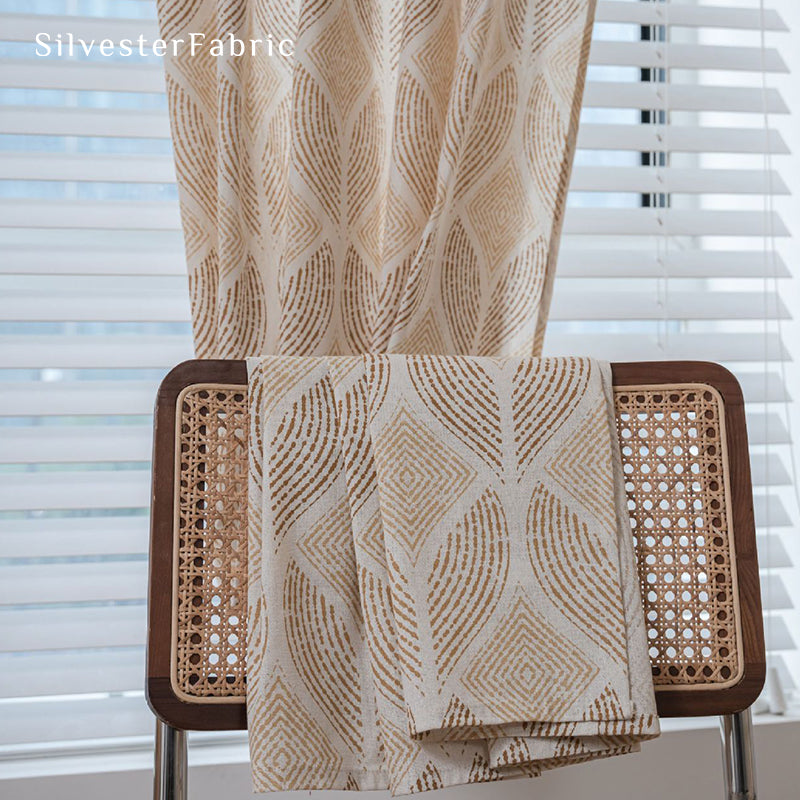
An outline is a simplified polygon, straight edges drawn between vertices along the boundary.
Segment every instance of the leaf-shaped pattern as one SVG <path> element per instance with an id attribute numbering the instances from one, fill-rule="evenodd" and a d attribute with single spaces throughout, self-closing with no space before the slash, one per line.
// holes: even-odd
<path id="1" fill-rule="evenodd" d="M 568 369 L 558 359 L 522 360 L 513 378 L 513 390 L 512 403 L 517 451 L 517 463 L 521 479 L 532 465 L 542 449 L 570 418 L 575 411 L 588 383 L 590 369 L 588 359 L 568 359 Z"/>
<path id="2" fill-rule="evenodd" d="M 361 701 L 361 684 L 357 664 L 357 655 L 352 643 L 355 631 L 295 561 L 288 565 L 284 586 L 284 620 L 292 659 L 308 690 L 329 722 L 353 752 L 361 752 L 364 734 Z"/>
<path id="3" fill-rule="evenodd" d="M 290 528 L 310 506 L 326 492 L 337 478 L 340 465 L 338 444 L 335 427 L 335 400 L 329 380 L 325 378 L 317 382 L 306 391 L 284 415 L 270 444 L 268 462 L 268 504 L 272 510 L 272 536 L 274 545 L 278 546 Z"/>
<path id="4" fill-rule="evenodd" d="M 338 223 L 341 213 L 341 167 L 340 132 L 327 98 L 311 74 L 299 65 L 295 73 L 293 94 L 294 138 L 292 154 L 295 169 L 312 191 L 330 221 Z"/>
<path id="5" fill-rule="evenodd" d="M 479 360 L 454 356 L 437 359 L 414 357 L 408 359 L 409 374 L 414 388 L 428 410 L 455 436 L 466 444 L 472 452 L 480 456 L 495 473 L 501 473 L 503 458 L 501 436 L 500 405 L 493 380 Z"/>
<path id="6" fill-rule="evenodd" d="M 375 279 L 368 267 L 363 261 L 354 247 L 349 246 L 345 258 L 343 288 L 341 296 L 341 313 L 344 332 L 347 343 L 353 352 L 367 352 L 370 348 L 370 332 L 372 328 L 372 320 L 375 312 L 377 288 Z"/>
<path id="7" fill-rule="evenodd" d="M 480 298 L 481 276 L 479 262 L 463 225 L 458 219 L 451 229 L 446 241 L 442 259 L 441 278 L 441 292 L 444 311 L 457 352 L 464 353 L 472 352 L 480 313 Z"/>
<path id="8" fill-rule="evenodd" d="M 490 489 L 482 495 L 456 528 L 449 533 L 439 549 L 429 578 L 428 613 L 432 630 L 434 658 L 443 677 L 447 677 L 455 667 L 458 660 L 490 618 L 505 587 L 509 565 L 509 546 L 506 519 L 500 498 Z"/>
<path id="9" fill-rule="evenodd" d="M 547 256 L 545 240 L 540 236 L 503 270 L 492 291 L 488 313 L 484 317 L 477 351 L 478 355 L 491 355 L 502 351 L 519 352 L 519 341 L 524 341 L 535 327 L 544 279 L 537 265 L 543 263 Z"/>
<path id="10" fill-rule="evenodd" d="M 311 355 L 321 346 L 330 332 L 329 326 L 334 303 L 334 255 L 327 241 L 307 262 L 287 279 L 283 302 L 282 329 L 283 333 L 280 348 L 282 354 L 296 356 Z"/>
<path id="11" fill-rule="evenodd" d="M 532 496 L 528 517 L 528 549 L 533 570 L 555 607 L 618 662 L 623 663 L 627 660 L 624 617 L 622 613 L 621 590 L 618 580 L 619 558 L 618 553 L 608 551 L 601 540 L 592 536 L 585 522 L 556 496 L 540 485 Z M 591 627 L 584 624 L 587 619 L 593 619 Z M 596 579 L 597 575 L 603 576 L 601 582 Z"/>

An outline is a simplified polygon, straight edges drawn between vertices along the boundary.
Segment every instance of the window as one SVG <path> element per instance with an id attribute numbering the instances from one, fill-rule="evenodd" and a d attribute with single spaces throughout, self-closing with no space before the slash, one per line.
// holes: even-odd
<path id="1" fill-rule="evenodd" d="M 35 34 L 72 32 L 82 39 L 156 37 L 154 0 L 0 0 L 0 426 L 0 675 L 0 749 L 13 753 L 67 742 L 141 740 L 153 731 L 143 692 L 151 411 L 157 383 L 168 368 L 192 355 L 188 301 L 161 64 L 153 58 L 35 57 Z M 784 68 L 779 52 L 761 46 L 760 29 L 781 32 L 781 20 L 754 0 L 726 5 L 600 0 L 580 135 L 547 345 L 549 353 L 586 353 L 614 360 L 697 357 L 726 363 L 740 376 L 747 396 L 770 647 L 786 678 L 800 669 L 794 650 L 797 624 L 791 608 L 788 533 L 795 524 L 785 381 L 787 349 L 779 320 L 788 316 L 779 291 L 789 272 L 774 243 L 787 232 L 770 199 L 788 190 L 778 164 L 786 143 L 765 121 L 788 111 L 780 96 L 761 79 Z"/>
<path id="2" fill-rule="evenodd" d="M 4 473 L 0 495 L 0 668 L 2 687 L 0 745 L 22 748 L 34 743 L 152 735 L 153 721 L 143 697 L 151 415 L 157 384 L 168 368 L 192 355 L 188 300 L 161 64 L 155 59 L 43 58 L 34 56 L 33 36 L 41 31 L 93 38 L 156 35 L 155 4 L 149 1 L 3 0 L 0 112 L 0 298 L 1 318 L 0 459 Z"/>
<path id="3" fill-rule="evenodd" d="M 795 648 L 799 630 L 791 593 L 796 577 L 789 554 L 797 516 L 790 431 L 792 409 L 786 386 L 790 355 L 783 329 L 791 314 L 782 298 L 790 272 L 781 255 L 781 242 L 790 232 L 773 206 L 789 190 L 780 163 L 788 149 L 774 122 L 789 110 L 770 81 L 787 70 L 779 50 L 762 42 L 762 34 L 784 45 L 786 29 L 779 15 L 754 0 L 692 3 L 656 0 L 599 1 L 576 158 L 545 351 L 552 354 L 584 352 L 611 360 L 694 359 L 718 361 L 732 369 L 742 384 L 747 403 L 766 630 L 771 663 L 787 689 L 800 666 Z"/>

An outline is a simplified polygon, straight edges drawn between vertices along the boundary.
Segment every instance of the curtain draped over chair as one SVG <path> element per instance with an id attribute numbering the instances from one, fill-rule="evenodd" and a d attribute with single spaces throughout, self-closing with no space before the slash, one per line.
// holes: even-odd
<path id="1" fill-rule="evenodd" d="M 541 352 L 579 117 L 595 0 L 158 0 L 162 38 L 190 40 L 195 33 L 207 37 L 195 53 L 187 45 L 165 65 L 188 264 L 196 353 L 201 358 L 385 354 L 537 357 Z M 344 487 L 341 458 L 357 473 L 372 476 L 364 404 L 348 418 L 349 394 L 336 404 L 330 379 L 292 380 L 326 359 L 273 358 L 250 381 L 250 470 L 248 513 L 248 710 L 254 782 L 257 789 L 390 788 L 396 793 L 537 773 L 545 768 L 627 751 L 657 731 L 647 658 L 639 659 L 649 696 L 626 710 L 603 683 L 568 700 L 569 714 L 514 705 L 491 731 L 466 712 L 439 709 L 430 727 L 459 742 L 449 745 L 409 731 L 402 705 L 377 711 L 371 679 L 380 658 L 367 659 L 366 606 L 376 597 L 382 615 L 401 607 L 359 583 L 356 540 L 360 529 L 349 498 L 322 489 Z M 514 511 L 524 493 L 508 484 L 501 503 L 470 532 L 482 552 L 496 515 Z M 488 384 L 480 380 L 445 396 L 448 410 L 484 402 Z M 294 54 L 287 59 L 252 41 L 291 39 Z M 492 429 L 481 417 L 467 446 L 481 452 Z M 353 497 L 378 499 L 378 473 L 352 492 Z M 448 486 L 440 480 L 424 503 L 447 504 Z M 397 474 L 427 474 L 410 453 Z M 414 532 L 434 548 L 440 533 L 424 526 Z M 343 447 L 349 420 L 359 431 L 354 448 Z M 451 559 L 442 568 L 446 587 L 461 565 Z M 551 413 L 563 413 L 563 399 L 545 393 Z M 620 664 L 621 699 L 630 691 L 624 658 Z M 532 670 L 522 667 L 522 695 L 530 695 Z M 245 56 L 232 55 L 229 36 L 244 43 Z M 349 375 L 359 359 L 333 359 Z M 488 639 L 495 624 L 485 620 L 474 628 Z M 613 492 L 605 493 L 611 520 L 617 519 Z M 301 393 L 282 415 L 284 393 Z M 420 567 L 420 598 L 427 593 L 427 572 Z M 222 38 L 224 55 L 215 55 L 209 44 Z M 539 592 L 527 572 L 517 582 Z M 529 643 L 526 624 L 511 631 Z M 507 430 L 509 454 L 519 429 Z"/>
<path id="2" fill-rule="evenodd" d="M 200 357 L 229 358 L 263 354 L 326 355 L 378 352 L 536 356 L 541 350 L 576 135 L 595 0 L 159 0 L 160 29 L 165 40 L 206 34 L 194 55 L 188 45 L 166 60 L 167 85 L 188 264 L 196 354 Z M 268 40 L 292 39 L 294 55 L 288 59 L 268 50 Z M 227 44 L 229 34 L 245 42 L 246 56 L 232 56 Z M 212 55 L 213 37 L 224 39 L 225 55 Z M 251 57 L 249 41 L 264 40 Z"/>

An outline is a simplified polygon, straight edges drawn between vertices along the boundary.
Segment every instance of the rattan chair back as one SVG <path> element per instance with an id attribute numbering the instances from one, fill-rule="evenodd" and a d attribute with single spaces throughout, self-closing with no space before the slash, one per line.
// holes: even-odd
<path id="1" fill-rule="evenodd" d="M 663 716 L 729 714 L 750 706 L 764 681 L 764 650 L 751 485 L 743 402 L 739 384 L 725 368 L 701 361 L 613 364 L 616 417 L 659 712 Z M 247 536 L 247 449 L 248 423 L 246 369 L 243 361 L 189 361 L 174 369 L 162 383 L 156 406 L 154 454 L 147 692 L 151 707 L 164 722 L 181 729 L 226 729 L 245 728 Z"/>

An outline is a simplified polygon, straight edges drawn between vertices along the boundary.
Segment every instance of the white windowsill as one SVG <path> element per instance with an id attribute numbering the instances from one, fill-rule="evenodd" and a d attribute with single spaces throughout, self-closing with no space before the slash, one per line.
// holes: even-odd
<path id="1" fill-rule="evenodd" d="M 66 753 L 45 752 L 0 759 L 0 783 L 4 780 L 115 772 L 145 771 L 150 772 L 153 768 L 152 744 L 147 740 L 118 746 L 112 749 L 72 748 Z M 248 763 L 249 758 L 247 742 L 196 742 L 189 747 L 189 767 Z M 718 717 L 697 717 L 677 719 L 662 719 L 661 724 L 663 735 L 670 736 L 684 731 L 714 729 L 718 728 Z M 754 717 L 754 724 L 758 726 L 800 722 L 800 712 L 785 715 L 759 714 Z"/>

